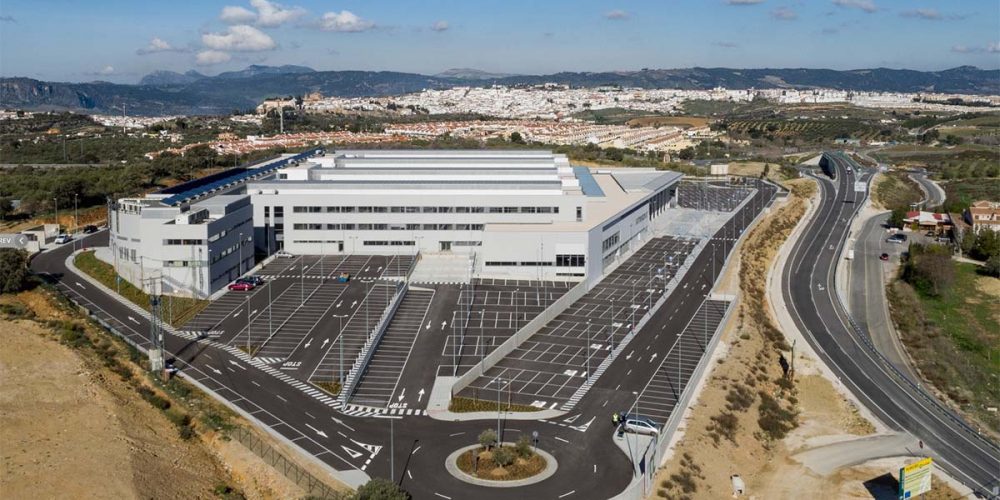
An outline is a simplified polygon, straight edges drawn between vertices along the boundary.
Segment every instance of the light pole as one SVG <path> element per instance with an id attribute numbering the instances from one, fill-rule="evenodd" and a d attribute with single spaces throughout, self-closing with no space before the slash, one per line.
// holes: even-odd
<path id="1" fill-rule="evenodd" d="M 239 254 L 238 273 L 239 276 L 242 276 L 243 272 L 243 250 L 242 252 L 243 243 L 242 232 L 239 232 L 239 239 L 238 246 Z"/>
<path id="2" fill-rule="evenodd" d="M 484 327 L 483 325 L 485 309 L 480 311 L 481 318 L 480 319 L 480 333 L 479 346 L 481 357 L 480 365 L 481 371 L 481 377 L 484 373 L 484 364 L 485 350 L 484 337 L 483 333 Z"/>
<path id="3" fill-rule="evenodd" d="M 591 373 L 590 368 L 590 347 L 591 342 L 590 331 L 590 322 L 591 321 L 587 320 L 586 325 L 587 345 L 586 356 L 586 362 L 587 378 L 589 379 Z"/>
<path id="4" fill-rule="evenodd" d="M 339 361 L 338 380 L 342 388 L 344 375 L 343 368 L 343 359 L 344 355 L 343 348 L 343 319 L 349 316 L 345 314 L 343 315 L 335 315 L 333 317 L 338 319 L 339 329 L 336 341 L 339 347 Z"/>
<path id="5" fill-rule="evenodd" d="M 79 231 L 78 207 L 78 194 L 74 192 L 74 229 Z M 76 245 L 74 239 L 74 246 L 73 244 L 74 250 Z"/>
<path id="6" fill-rule="evenodd" d="M 634 417 L 636 417 L 637 410 L 638 405 L 639 395 L 638 391 L 632 391 L 632 393 L 635 397 L 635 400 L 632 409 L 629 413 Z M 630 458 L 632 461 L 633 471 L 633 475 L 636 475 L 635 458 L 633 453 L 634 447 L 630 446 Z M 635 438 L 636 445 L 637 447 L 637 438 Z"/>
<path id="7" fill-rule="evenodd" d="M 611 302 L 611 311 L 609 329 L 609 341 L 612 347 L 612 350 L 614 350 L 614 332 L 615 326 L 614 327 L 615 320 L 614 322 L 615 314 L 615 307 L 614 300 L 612 297 Z"/>
<path id="8" fill-rule="evenodd" d="M 248 294 L 246 297 L 247 323 L 247 340 L 246 347 L 247 353 L 252 359 L 253 355 L 251 351 L 250 341 L 251 337 L 251 320 L 250 305 L 249 300 L 250 296 Z"/>
<path id="9" fill-rule="evenodd" d="M 500 401 L 501 385 L 501 379 L 499 376 L 493 380 L 497 386 L 497 442 L 498 446 L 502 442 L 501 435 L 501 405 Z"/>
<path id="10" fill-rule="evenodd" d="M 58 199 L 57 197 L 53 197 L 55 213 L 55 222 L 57 226 L 57 234 L 61 234 L 59 219 L 58 214 Z"/>
<path id="11" fill-rule="evenodd" d="M 514 332 L 517 333 L 519 325 L 519 320 L 518 305 L 517 296 L 519 292 L 519 288 L 514 290 L 513 300 L 515 308 L 515 313 L 514 318 L 515 322 L 514 327 Z"/>

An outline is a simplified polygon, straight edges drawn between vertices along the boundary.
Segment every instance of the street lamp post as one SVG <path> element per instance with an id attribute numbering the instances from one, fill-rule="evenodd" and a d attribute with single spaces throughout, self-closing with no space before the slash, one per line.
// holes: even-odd
<path id="1" fill-rule="evenodd" d="M 497 442 L 498 446 L 502 441 L 501 436 L 501 405 L 500 401 L 501 385 L 501 378 L 497 377 L 494 381 L 497 386 Z"/>
<path id="2" fill-rule="evenodd" d="M 57 197 L 53 197 L 55 213 L 55 223 L 57 226 L 57 234 L 61 233 L 60 228 L 58 213 L 58 199 Z"/>
<path id="3" fill-rule="evenodd" d="M 343 319 L 348 317 L 348 314 L 338 315 L 332 316 L 338 319 L 339 329 L 336 341 L 339 347 L 339 361 L 338 380 L 342 388 L 344 383 L 343 359 L 344 355 L 343 346 Z"/>
<path id="4" fill-rule="evenodd" d="M 590 347 L 591 342 L 590 331 L 590 322 L 588 319 L 586 323 L 587 347 L 586 367 L 587 373 L 587 378 L 589 379 L 591 373 L 590 366 L 590 358 L 591 356 L 590 351 L 591 345 Z"/>
<path id="5" fill-rule="evenodd" d="M 78 194 L 74 192 L 74 229 L 79 230 L 78 207 Z M 75 240 L 74 238 L 74 243 L 73 245 L 74 251 L 76 246 Z"/>

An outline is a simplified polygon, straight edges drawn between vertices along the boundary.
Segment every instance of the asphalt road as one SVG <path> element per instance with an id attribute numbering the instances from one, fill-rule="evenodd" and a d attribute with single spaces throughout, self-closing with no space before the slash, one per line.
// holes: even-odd
<path id="1" fill-rule="evenodd" d="M 834 163 L 836 178 L 818 178 L 821 194 L 820 203 L 807 228 L 793 248 L 784 270 L 783 294 L 793 319 L 818 354 L 861 402 L 892 429 L 910 433 L 923 441 L 928 449 L 922 451 L 933 456 L 939 466 L 965 485 L 984 494 L 996 486 L 1000 475 L 1000 448 L 968 426 L 953 412 L 897 372 L 870 346 L 864 333 L 852 326 L 852 320 L 836 297 L 835 272 L 851 221 L 866 194 L 853 192 L 854 176 L 846 175 L 846 167 L 851 164 L 857 173 L 869 181 L 871 172 L 837 154 Z"/>
<path id="2" fill-rule="evenodd" d="M 937 207 L 943 204 L 946 196 L 944 190 L 939 186 L 928 178 L 926 174 L 918 173 L 912 173 L 909 177 L 920 185 L 925 194 L 924 210 L 931 207 Z"/>
<path id="3" fill-rule="evenodd" d="M 504 441 L 515 441 L 522 433 L 540 432 L 539 446 L 555 455 L 560 467 L 554 476 L 533 486 L 497 489 L 475 486 L 459 481 L 444 471 L 444 460 L 453 450 L 475 442 L 479 431 L 495 426 L 497 421 L 443 422 L 424 417 L 388 418 L 355 418 L 339 413 L 326 395 L 275 369 L 250 366 L 232 346 L 166 334 L 165 349 L 182 372 L 336 470 L 360 469 L 370 476 L 393 477 L 418 499 L 581 498 L 608 498 L 622 491 L 633 477 L 632 466 L 613 441 L 609 415 L 629 407 L 633 400 L 632 391 L 641 391 L 655 374 L 658 364 L 635 358 L 618 357 L 571 413 L 554 421 L 501 421 Z M 767 187 L 718 231 L 709 245 L 718 251 L 703 251 L 668 299 L 629 345 L 639 352 L 666 352 L 700 308 L 740 233 L 773 197 L 774 189 Z M 36 256 L 31 265 L 35 272 L 48 276 L 61 292 L 83 305 L 139 345 L 148 345 L 149 324 L 145 317 L 73 273 L 64 264 L 73 247 L 66 245 Z M 89 247 L 106 245 L 106 231 L 84 238 L 82 244 Z M 250 308 L 266 306 L 265 294 L 257 293 L 250 298 Z M 592 426 L 558 425 L 567 419 Z"/>

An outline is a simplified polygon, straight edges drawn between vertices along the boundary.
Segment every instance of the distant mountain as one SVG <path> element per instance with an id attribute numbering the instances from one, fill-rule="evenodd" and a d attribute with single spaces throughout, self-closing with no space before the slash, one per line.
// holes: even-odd
<path id="1" fill-rule="evenodd" d="M 255 77 L 263 75 L 292 74 L 312 73 L 317 72 L 313 69 L 305 66 L 289 65 L 276 66 L 252 65 L 243 70 L 221 73 L 214 78 L 223 79 L 238 79 Z"/>
<path id="2" fill-rule="evenodd" d="M 547 75 L 497 76 L 474 70 L 450 70 L 441 75 L 431 76 L 410 73 L 358 71 L 317 71 L 301 66 L 251 66 L 243 70 L 210 77 L 191 71 L 186 73 L 158 72 L 147 75 L 137 86 L 102 82 L 78 83 L 46 82 L 22 77 L 0 78 L 0 107 L 27 109 L 65 109 L 104 114 L 125 103 L 130 114 L 147 115 L 190 114 L 221 114 L 253 108 L 264 98 L 281 95 L 299 95 L 317 91 L 329 96 L 357 97 L 394 95 L 427 89 L 498 84 L 513 85 L 556 83 L 577 87 L 614 86 L 653 88 L 708 89 L 722 86 L 731 89 L 770 88 L 831 88 L 863 91 L 932 92 L 1000 95 L 1000 70 L 983 70 L 968 66 L 933 72 L 881 68 L 844 71 L 821 69 L 738 69 L 716 68 L 659 69 L 615 72 L 566 72 Z"/>
<path id="3" fill-rule="evenodd" d="M 497 79 L 515 76 L 514 74 L 493 73 L 471 68 L 453 68 L 434 75 L 434 76 L 442 78 L 452 78 L 472 80 L 480 80 Z"/>
<path id="4" fill-rule="evenodd" d="M 165 70 L 160 70 L 146 75 L 139 81 L 139 85 L 148 85 L 152 86 L 165 85 L 180 85 L 189 83 L 206 77 L 206 76 L 194 70 L 190 70 L 182 74 L 177 72 Z"/>

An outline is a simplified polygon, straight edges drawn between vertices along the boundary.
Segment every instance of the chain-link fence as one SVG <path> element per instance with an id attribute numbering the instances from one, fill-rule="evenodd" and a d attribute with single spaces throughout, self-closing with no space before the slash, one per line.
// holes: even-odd
<path id="1" fill-rule="evenodd" d="M 313 497 L 333 499 L 338 499 L 344 496 L 318 479 L 306 470 L 288 459 L 284 455 L 258 436 L 255 432 L 243 427 L 236 427 L 230 432 L 230 436 L 242 444 L 260 458 L 291 481 L 299 486 L 309 495 Z"/>

